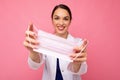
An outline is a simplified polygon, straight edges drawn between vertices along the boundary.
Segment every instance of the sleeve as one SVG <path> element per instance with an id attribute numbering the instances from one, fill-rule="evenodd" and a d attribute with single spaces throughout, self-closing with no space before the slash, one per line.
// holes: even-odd
<path id="1" fill-rule="evenodd" d="M 76 74 L 81 75 L 86 73 L 87 71 L 87 64 L 88 63 L 85 62 L 81 63 L 81 66 L 78 72 L 76 73 L 74 72 L 73 67 L 70 63 L 68 66 L 68 72 L 69 70 L 72 74 Z"/>
<path id="2" fill-rule="evenodd" d="M 29 56 L 28 59 L 28 63 L 29 67 L 35 70 L 37 70 L 43 63 L 45 59 L 44 55 L 42 55 L 41 60 L 41 62 L 39 63 L 34 62 Z"/>

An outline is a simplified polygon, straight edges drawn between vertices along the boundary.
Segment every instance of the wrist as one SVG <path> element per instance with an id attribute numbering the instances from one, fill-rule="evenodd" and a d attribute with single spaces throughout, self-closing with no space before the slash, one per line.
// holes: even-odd
<path id="1" fill-rule="evenodd" d="M 31 51 L 33 52 L 30 52 L 30 58 L 35 62 L 40 63 L 40 58 L 39 53 L 35 52 Z"/>
<path id="2" fill-rule="evenodd" d="M 76 74 L 80 69 L 81 65 L 81 62 L 73 62 L 73 69 Z"/>

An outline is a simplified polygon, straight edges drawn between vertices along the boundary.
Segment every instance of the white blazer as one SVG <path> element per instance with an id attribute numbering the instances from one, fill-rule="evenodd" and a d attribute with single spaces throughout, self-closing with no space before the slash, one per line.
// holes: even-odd
<path id="1" fill-rule="evenodd" d="M 55 80 L 56 70 L 56 60 L 58 60 L 54 57 L 49 56 L 45 55 L 43 55 L 41 63 L 36 63 L 33 61 L 32 60 L 29 56 L 28 58 L 28 62 L 29 66 L 33 69 L 37 69 L 44 63 L 45 66 L 44 67 L 43 75 L 42 80 Z M 76 73 L 72 72 L 73 70 L 72 69 L 72 65 L 68 65 L 70 64 L 70 62 L 59 59 L 59 62 L 62 75 L 64 80 L 81 80 L 80 74 L 81 75 L 87 72 L 87 66 L 86 62 L 83 62 L 81 65 L 81 66 L 80 70 Z M 70 34 L 69 34 L 67 38 L 67 40 L 73 41 L 78 40 L 79 40 L 79 44 L 81 44 L 81 39 L 72 37 Z"/>

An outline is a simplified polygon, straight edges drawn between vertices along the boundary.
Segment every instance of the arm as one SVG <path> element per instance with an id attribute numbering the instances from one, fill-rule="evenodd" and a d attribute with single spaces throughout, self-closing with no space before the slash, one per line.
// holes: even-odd
<path id="1" fill-rule="evenodd" d="M 86 60 L 87 60 L 87 52 L 86 52 L 86 46 L 88 42 L 87 42 L 87 40 L 84 40 L 83 43 L 80 47 L 77 47 L 74 49 L 74 53 L 70 55 L 70 58 L 74 61 L 72 63 L 69 64 L 69 70 L 71 70 L 72 72 L 74 72 L 74 73 L 81 73 L 82 74 L 82 73 L 85 73 L 87 71 L 87 64 L 86 64 Z M 81 73 L 81 72 L 83 72 Z"/>
<path id="2" fill-rule="evenodd" d="M 87 72 L 87 63 L 86 63 L 86 52 L 83 53 L 81 53 L 81 55 L 79 56 L 79 58 L 77 58 L 75 60 L 73 60 L 73 62 L 69 63 L 68 68 L 69 71 L 72 72 L 73 74 L 78 74 L 81 75 Z M 73 56 L 73 55 L 72 56 Z M 73 59 L 73 58 L 72 59 Z"/>
<path id="3" fill-rule="evenodd" d="M 31 51 L 29 56 L 34 62 L 39 63 L 41 62 L 42 54 L 39 55 L 39 53 L 32 51 Z"/>
<path id="4" fill-rule="evenodd" d="M 28 49 L 30 53 L 28 59 L 28 64 L 29 64 L 31 68 L 35 68 L 35 69 L 39 67 L 43 60 L 43 55 L 39 53 L 33 51 L 34 48 L 38 48 L 36 47 L 40 44 L 39 43 L 37 40 L 37 35 L 34 30 L 33 28 L 33 24 L 30 24 L 27 30 L 26 31 L 25 36 L 26 34 L 24 42 L 24 46 Z"/>
<path id="5" fill-rule="evenodd" d="M 28 56 L 28 61 L 29 67 L 36 70 L 37 69 L 43 64 L 44 60 L 44 58 L 42 54 L 38 53 L 31 54 L 31 52 L 29 58 Z"/>

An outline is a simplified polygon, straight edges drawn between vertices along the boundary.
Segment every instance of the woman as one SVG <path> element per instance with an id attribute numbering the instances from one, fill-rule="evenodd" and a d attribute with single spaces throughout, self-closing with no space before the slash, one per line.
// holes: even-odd
<path id="1" fill-rule="evenodd" d="M 24 42 L 24 46 L 30 51 L 30 54 L 28 58 L 28 64 L 29 64 L 31 68 L 36 69 L 38 69 L 44 62 L 45 66 L 44 65 L 43 79 L 41 80 L 81 80 L 80 74 L 81 75 L 85 73 L 86 73 L 87 69 L 86 58 L 87 60 L 86 51 L 87 50 L 82 51 L 82 53 L 78 56 L 79 53 L 81 49 L 80 46 L 79 46 L 75 48 L 73 53 L 70 53 L 70 58 L 74 61 L 72 62 L 71 63 L 60 59 L 38 53 L 33 51 L 33 48 L 36 48 L 39 43 L 39 45 L 41 44 L 37 41 L 36 37 L 37 39 L 37 34 L 35 33 L 33 29 L 33 25 L 31 24 L 29 29 L 26 32 L 26 38 Z M 70 32 L 69 34 L 68 29 L 72 19 L 72 15 L 70 10 L 69 7 L 63 4 L 61 4 L 56 6 L 55 6 L 52 12 L 51 17 L 54 28 L 54 35 L 56 35 L 60 37 L 64 38 L 71 41 L 78 40 L 79 40 L 80 45 L 82 40 L 77 38 L 77 39 L 70 35 Z M 59 75 L 57 78 L 57 74 L 59 73 Z M 59 72 L 58 69 L 58 65 L 59 67 Z M 84 46 L 83 44 L 82 46 Z M 77 56 L 79 57 L 76 57 Z"/>

